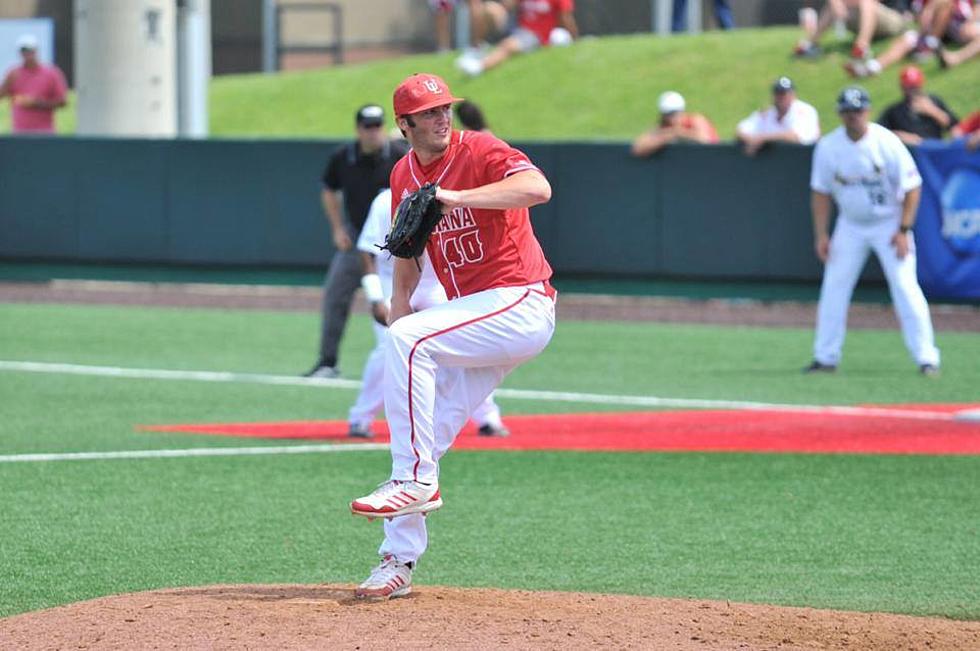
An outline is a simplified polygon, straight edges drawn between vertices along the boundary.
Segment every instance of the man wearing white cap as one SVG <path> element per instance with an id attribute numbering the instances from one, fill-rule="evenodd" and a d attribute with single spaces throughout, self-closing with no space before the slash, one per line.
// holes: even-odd
<path id="1" fill-rule="evenodd" d="M 702 114 L 685 112 L 686 104 L 683 96 L 674 91 L 666 91 L 659 96 L 658 106 L 661 117 L 659 124 L 640 135 L 633 142 L 631 151 L 634 156 L 645 157 L 654 154 L 668 144 L 679 141 L 685 141 L 706 144 L 719 142 L 715 126 Z"/>
<path id="2" fill-rule="evenodd" d="M 7 72 L 0 88 L 0 99 L 11 96 L 12 131 L 16 133 L 54 133 L 54 111 L 66 105 L 67 86 L 63 73 L 56 66 L 41 64 L 37 57 L 38 41 L 33 35 L 25 34 L 18 39 L 17 45 L 23 61 L 22 65 L 14 67 Z"/>

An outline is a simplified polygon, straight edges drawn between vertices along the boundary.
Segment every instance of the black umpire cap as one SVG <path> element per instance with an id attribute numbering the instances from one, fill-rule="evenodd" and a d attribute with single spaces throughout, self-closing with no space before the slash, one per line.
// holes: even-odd
<path id="1" fill-rule="evenodd" d="M 859 86 L 851 86 L 844 89 L 837 98 L 837 112 L 861 111 L 867 109 L 871 106 L 871 101 L 868 92 L 863 88 Z"/>
<path id="2" fill-rule="evenodd" d="M 795 90 L 795 86 L 792 80 L 786 76 L 781 76 L 772 84 L 772 93 L 783 93 L 790 92 Z"/>
<path id="3" fill-rule="evenodd" d="M 370 104 L 362 107 L 356 112 L 356 124 L 360 126 L 372 127 L 384 125 L 384 111 L 381 106 L 374 104 Z"/>

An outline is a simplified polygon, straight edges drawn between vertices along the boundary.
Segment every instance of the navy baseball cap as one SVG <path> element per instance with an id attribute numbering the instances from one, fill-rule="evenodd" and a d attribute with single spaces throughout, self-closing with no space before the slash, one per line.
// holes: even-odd
<path id="1" fill-rule="evenodd" d="M 795 90 L 795 86 L 792 80 L 786 76 L 781 76 L 773 83 L 772 90 L 773 93 L 785 93 Z"/>
<path id="2" fill-rule="evenodd" d="M 851 86 L 844 89 L 837 98 L 837 112 L 861 111 L 867 109 L 871 106 L 871 100 L 867 91 L 863 88 L 859 86 Z"/>
<path id="3" fill-rule="evenodd" d="M 360 126 L 365 126 L 369 127 L 376 126 L 381 126 L 384 122 L 384 111 L 382 107 L 378 105 L 371 104 L 361 107 L 356 114 L 356 123 Z"/>

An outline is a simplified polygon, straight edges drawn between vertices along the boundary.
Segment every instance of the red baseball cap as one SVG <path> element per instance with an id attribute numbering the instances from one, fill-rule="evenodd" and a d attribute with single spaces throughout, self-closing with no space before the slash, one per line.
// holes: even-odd
<path id="1" fill-rule="evenodd" d="M 396 116 L 408 115 L 460 101 L 464 98 L 454 97 L 445 81 L 441 77 L 432 74 L 416 73 L 405 79 L 395 90 L 393 96 L 393 108 Z"/>
<path id="2" fill-rule="evenodd" d="M 910 65 L 903 68 L 900 74 L 900 85 L 904 88 L 918 88 L 922 87 L 925 81 L 924 75 L 918 67 Z"/>

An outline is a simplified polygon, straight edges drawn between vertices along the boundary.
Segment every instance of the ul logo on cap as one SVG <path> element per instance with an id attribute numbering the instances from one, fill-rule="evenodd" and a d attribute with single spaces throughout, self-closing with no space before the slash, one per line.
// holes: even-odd
<path id="1" fill-rule="evenodd" d="M 441 90 L 438 85 L 437 82 L 431 79 L 426 79 L 423 83 L 427 90 L 434 94 L 440 94 Z"/>

